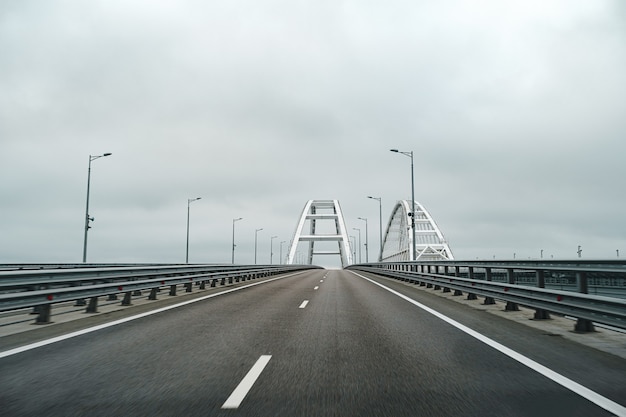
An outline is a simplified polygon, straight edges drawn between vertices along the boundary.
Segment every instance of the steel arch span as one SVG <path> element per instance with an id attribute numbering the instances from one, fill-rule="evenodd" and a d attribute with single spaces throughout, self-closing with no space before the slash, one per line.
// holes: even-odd
<path id="1" fill-rule="evenodd" d="M 292 240 L 287 263 L 289 264 L 300 263 L 313 264 L 313 255 L 339 255 L 341 259 L 341 266 L 345 267 L 352 263 L 352 259 L 347 230 L 344 219 L 338 200 L 309 200 L 305 205 Z M 306 241 L 306 262 L 296 262 L 298 243 Z M 307 223 L 309 224 L 308 234 L 302 233 Z"/>
<path id="2" fill-rule="evenodd" d="M 389 220 L 384 236 L 383 246 L 379 255 L 379 261 L 383 262 L 416 260 L 420 261 L 449 260 L 454 259 L 452 252 L 439 228 L 430 214 L 421 204 L 415 201 L 415 257 L 413 251 L 410 214 L 412 209 L 410 200 L 401 200 L 396 203 Z"/>

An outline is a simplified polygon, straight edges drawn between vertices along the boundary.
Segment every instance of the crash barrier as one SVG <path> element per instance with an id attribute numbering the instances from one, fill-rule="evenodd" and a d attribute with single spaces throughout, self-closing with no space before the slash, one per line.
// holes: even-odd
<path id="1" fill-rule="evenodd" d="M 484 304 L 494 304 L 496 299 L 506 302 L 505 310 L 511 311 L 519 310 L 519 304 L 535 309 L 534 319 L 550 319 L 550 312 L 573 317 L 577 319 L 574 330 L 580 332 L 595 331 L 594 322 L 626 329 L 626 263 L 622 261 L 583 261 L 525 262 L 437 261 L 435 262 L 414 262 L 378 263 L 351 265 L 347 269 L 372 273 L 445 292 L 454 291 L 453 295 L 460 296 L 466 293 L 469 300 L 475 299 L 479 296 L 485 297 Z"/>
<path id="2" fill-rule="evenodd" d="M 37 315 L 35 323 L 40 324 L 50 323 L 52 305 L 67 302 L 75 302 L 77 306 L 86 306 L 86 313 L 97 313 L 98 297 L 108 296 L 110 300 L 115 300 L 119 294 L 123 295 L 121 305 L 130 305 L 132 296 L 141 295 L 141 291 L 149 291 L 148 299 L 155 300 L 162 287 L 169 287 L 169 295 L 176 295 L 178 286 L 183 285 L 186 292 L 192 292 L 195 285 L 204 290 L 207 285 L 211 287 L 260 278 L 291 272 L 320 268 L 312 265 L 254 265 L 250 266 L 234 265 L 156 265 L 142 266 L 122 264 L 103 266 L 104 265 L 78 267 L 70 264 L 67 269 L 60 266 L 53 268 L 8 268 L 0 271 L 0 312 L 29 308 L 33 308 Z"/>

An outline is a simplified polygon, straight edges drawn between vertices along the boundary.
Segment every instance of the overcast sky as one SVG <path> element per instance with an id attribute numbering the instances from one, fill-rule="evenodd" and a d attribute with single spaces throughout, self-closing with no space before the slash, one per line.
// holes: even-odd
<path id="1" fill-rule="evenodd" d="M 397 200 L 410 198 L 410 159 L 388 149 L 415 151 L 416 198 L 435 218 L 457 259 L 540 258 L 574 258 L 579 244 L 584 258 L 626 258 L 626 5 L 622 0 L 346 1 L 243 0 L 223 1 L 43 1 L 5 0 L 0 3 L 0 262 L 81 262 L 89 155 L 113 154 L 92 162 L 90 213 L 96 219 L 89 233 L 88 262 L 185 262 L 187 198 L 203 197 L 191 205 L 189 262 L 231 263 L 232 218 L 244 218 L 236 224 L 236 263 L 253 264 L 255 228 L 258 232 L 258 263 L 269 263 L 271 236 L 277 264 L 282 241 L 284 257 L 302 209 L 308 199 L 339 199 L 351 234 L 359 227 L 365 244 L 365 223 L 357 217 L 368 218 L 370 261 L 378 253 L 378 202 L 366 196 L 382 197 L 384 224 Z"/>

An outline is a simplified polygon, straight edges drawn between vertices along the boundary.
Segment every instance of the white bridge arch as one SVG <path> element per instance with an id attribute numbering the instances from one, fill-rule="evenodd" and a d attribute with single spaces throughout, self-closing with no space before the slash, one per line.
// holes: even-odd
<path id="1" fill-rule="evenodd" d="M 411 227 L 411 200 L 400 200 L 396 204 L 389 219 L 384 236 L 383 243 L 379 257 L 379 262 L 406 261 L 415 260 L 419 261 L 450 260 L 454 259 L 452 252 L 439 228 L 427 210 L 415 200 L 415 257 L 413 251 Z"/>
<path id="2" fill-rule="evenodd" d="M 312 264 L 314 255 L 339 255 L 342 267 L 352 264 L 352 259 L 348 234 L 343 215 L 338 200 L 309 200 L 305 205 L 292 240 L 287 262 L 288 264 L 301 263 Z M 306 242 L 306 259 L 303 263 L 296 261 L 299 242 Z M 308 233 L 305 233 L 305 228 L 308 224 Z"/>

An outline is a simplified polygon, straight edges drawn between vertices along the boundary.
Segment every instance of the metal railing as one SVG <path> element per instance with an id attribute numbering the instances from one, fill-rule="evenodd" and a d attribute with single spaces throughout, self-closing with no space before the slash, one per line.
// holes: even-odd
<path id="1" fill-rule="evenodd" d="M 79 267 L 71 264 L 66 268 L 56 264 L 53 268 L 29 266 L 22 268 L 12 266 L 3 270 L 0 265 L 0 312 L 34 307 L 37 314 L 36 323 L 41 324 L 50 323 L 51 309 L 53 304 L 75 301 L 77 306 L 86 306 L 86 312 L 93 313 L 97 311 L 98 298 L 106 296 L 116 300 L 118 294 L 123 294 L 122 305 L 130 305 L 132 295 L 140 295 L 143 290 L 150 290 L 149 299 L 155 300 L 161 288 L 170 287 L 169 295 L 176 295 L 178 285 L 183 285 L 186 292 L 192 292 L 194 285 L 204 290 L 208 284 L 212 287 L 290 272 L 320 268 L 309 265 L 151 265 L 143 266 L 123 264 Z"/>
<path id="2" fill-rule="evenodd" d="M 347 268 L 376 274 L 447 292 L 454 291 L 454 295 L 467 294 L 467 299 L 476 299 L 478 295 L 485 297 L 485 304 L 492 304 L 498 299 L 506 302 L 506 311 L 517 311 L 521 305 L 536 309 L 534 319 L 548 319 L 550 312 L 571 316 L 577 319 L 574 331 L 585 332 L 594 330 L 594 322 L 626 329 L 626 261 L 554 261 L 546 262 L 530 261 L 526 262 L 510 261 L 506 262 L 490 261 L 435 261 L 427 262 L 376 263 L 352 265 Z"/>

